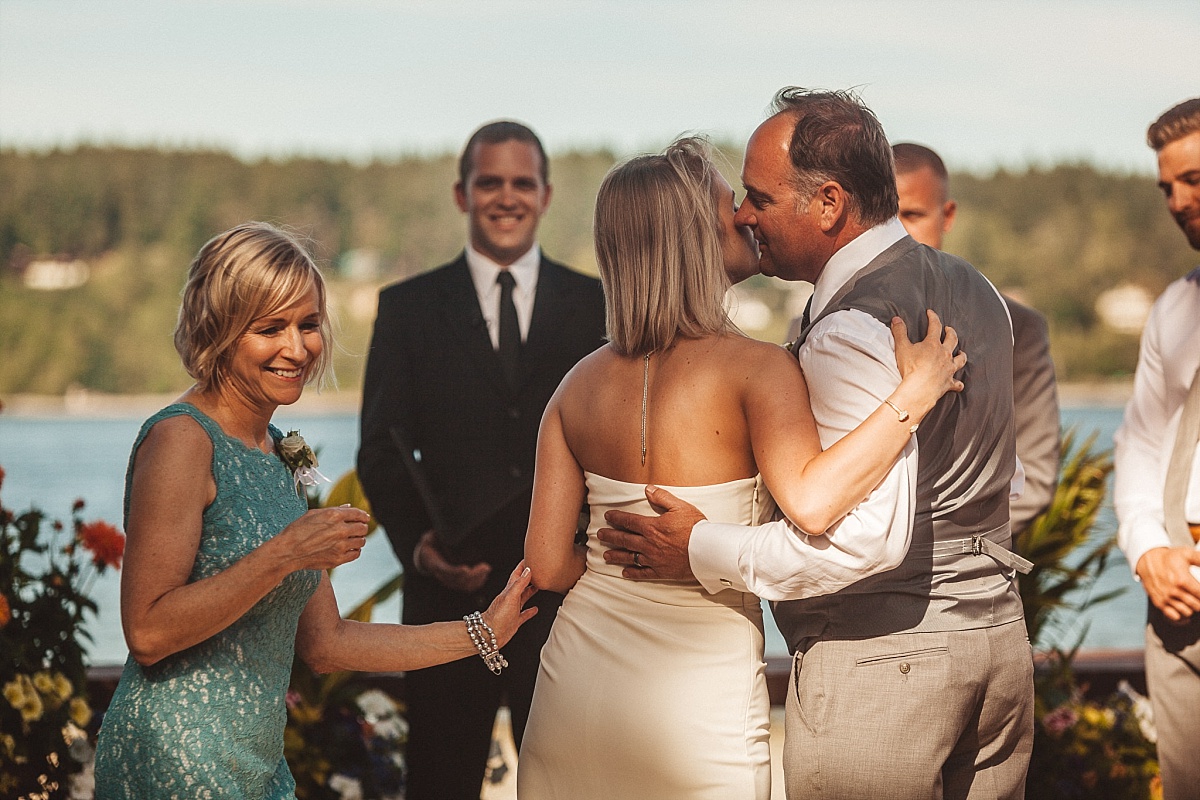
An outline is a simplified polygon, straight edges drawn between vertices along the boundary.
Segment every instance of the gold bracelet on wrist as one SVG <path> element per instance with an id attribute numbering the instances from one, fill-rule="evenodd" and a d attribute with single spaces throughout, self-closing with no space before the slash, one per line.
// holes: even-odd
<path id="1" fill-rule="evenodd" d="M 885 398 L 883 402 L 891 408 L 897 415 L 897 420 L 902 423 L 907 422 L 910 418 L 909 412 L 900 408 L 893 402 L 889 399 Z M 920 423 L 913 423 L 909 429 L 909 433 L 913 434 L 917 432 Z"/>

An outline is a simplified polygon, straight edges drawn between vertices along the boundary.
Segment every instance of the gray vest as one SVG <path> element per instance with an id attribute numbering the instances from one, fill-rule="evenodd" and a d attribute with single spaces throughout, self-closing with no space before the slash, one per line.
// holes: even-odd
<path id="1" fill-rule="evenodd" d="M 773 604 L 775 617 L 793 652 L 809 637 L 828 639 L 867 638 L 891 633 L 962 630 L 1005 624 L 1022 619 L 1022 607 L 1011 562 L 1008 495 L 1014 464 L 1011 328 L 1002 301 L 988 281 L 967 262 L 919 244 L 907 236 L 876 257 L 841 288 L 813 323 L 834 312 L 857 309 L 888 325 L 893 316 L 904 318 L 912 337 L 926 335 L 926 308 L 933 308 L 945 324 L 953 326 L 969 359 L 962 376 L 966 390 L 945 395 L 923 420 L 918 431 L 918 468 L 912 544 L 904 561 L 898 568 L 864 579 L 832 595 Z M 797 341 L 802 344 L 812 324 Z"/>

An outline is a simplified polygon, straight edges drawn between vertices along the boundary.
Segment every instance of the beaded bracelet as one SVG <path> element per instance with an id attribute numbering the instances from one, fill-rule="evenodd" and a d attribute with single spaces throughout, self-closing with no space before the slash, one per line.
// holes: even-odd
<path id="1" fill-rule="evenodd" d="M 499 650 L 494 631 L 483 619 L 479 610 L 463 617 L 467 627 L 468 634 L 479 653 L 485 664 L 494 674 L 500 674 L 503 668 L 510 665 Z"/>

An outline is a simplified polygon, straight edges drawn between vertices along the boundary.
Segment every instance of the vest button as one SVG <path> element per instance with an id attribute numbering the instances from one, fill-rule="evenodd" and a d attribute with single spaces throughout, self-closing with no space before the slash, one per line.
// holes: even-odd
<path id="1" fill-rule="evenodd" d="M 519 419 L 521 415 L 520 409 L 515 406 L 507 408 L 507 412 L 508 416 L 512 419 Z"/>
<path id="2" fill-rule="evenodd" d="M 522 471 L 520 467 L 515 465 L 509 466 L 509 473 L 512 478 L 520 478 L 522 475 Z"/>
<path id="3" fill-rule="evenodd" d="M 901 662 L 899 666 L 899 671 L 903 674 L 907 675 L 911 670 L 911 665 L 907 662 Z"/>

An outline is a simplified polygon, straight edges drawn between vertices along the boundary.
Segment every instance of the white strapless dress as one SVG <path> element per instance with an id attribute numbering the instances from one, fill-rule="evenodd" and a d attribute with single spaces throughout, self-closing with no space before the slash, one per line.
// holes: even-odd
<path id="1" fill-rule="evenodd" d="M 535 693 L 517 768 L 519 800 L 636 800 L 766 800 L 770 797 L 769 700 L 766 688 L 761 604 L 755 595 L 730 590 L 710 595 L 696 582 L 634 582 L 621 577 L 619 568 L 603 562 L 604 546 L 594 537 L 610 508 L 652 515 L 642 484 L 632 484 L 585 472 L 590 516 L 586 572 L 566 597 L 542 653 Z M 768 519 L 775 508 L 759 477 L 706 486 L 662 488 L 700 508 L 709 520 L 753 525 Z"/>

